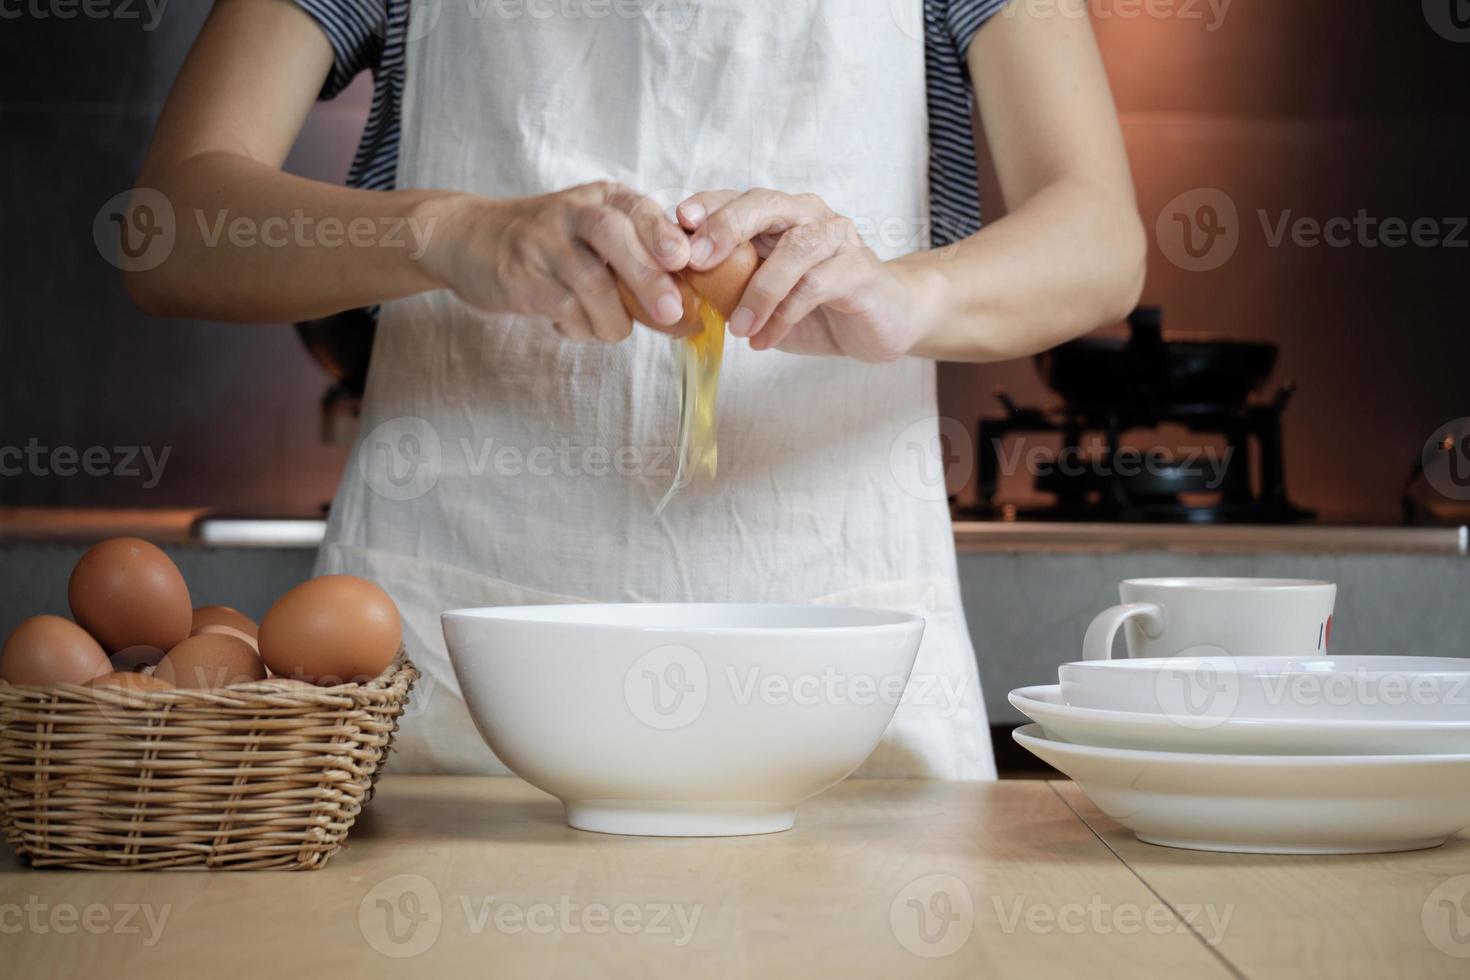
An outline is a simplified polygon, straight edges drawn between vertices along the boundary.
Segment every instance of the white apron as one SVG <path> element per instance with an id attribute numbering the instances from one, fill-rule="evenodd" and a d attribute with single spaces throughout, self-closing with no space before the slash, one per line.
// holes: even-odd
<path id="1" fill-rule="evenodd" d="M 446 654 L 438 617 L 448 607 L 579 601 L 772 601 L 867 605 L 918 612 L 928 621 L 913 680 L 882 743 L 858 774 L 992 779 L 994 770 L 976 666 L 958 595 L 952 532 L 942 485 L 923 481 L 913 450 L 937 446 L 935 365 L 915 358 L 881 366 L 752 350 L 732 337 L 727 347 L 719 400 L 719 477 L 686 487 L 657 519 L 652 515 L 675 470 L 678 362 L 674 341 L 642 328 L 616 347 L 564 344 L 544 320 L 474 313 L 445 290 L 386 304 L 382 311 L 363 411 L 363 438 L 335 499 L 318 571 L 352 573 L 378 581 L 401 606 L 410 654 L 426 675 L 397 741 L 396 771 L 504 772 L 470 724 Z M 924 246 L 928 155 L 923 43 L 896 21 L 893 0 L 750 2 L 746 0 L 566 0 L 504 4 L 447 0 L 414 6 L 408 53 L 398 187 L 462 189 L 497 198 L 536 195 L 599 179 L 618 180 L 671 206 L 694 189 L 765 187 L 820 194 L 834 210 L 852 217 L 884 259 Z"/>

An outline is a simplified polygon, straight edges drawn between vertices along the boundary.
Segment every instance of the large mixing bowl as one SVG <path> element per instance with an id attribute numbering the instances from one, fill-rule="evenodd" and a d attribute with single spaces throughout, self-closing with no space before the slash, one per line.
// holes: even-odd
<path id="1" fill-rule="evenodd" d="M 923 631 L 923 619 L 904 613 L 853 608 L 741 604 L 588 604 L 453 610 L 441 617 L 450 656 L 471 715 L 490 748 L 514 773 L 564 801 L 569 825 L 598 832 L 664 836 L 712 836 L 776 832 L 793 826 L 796 805 L 840 780 L 863 762 L 879 741 L 907 685 Z"/>

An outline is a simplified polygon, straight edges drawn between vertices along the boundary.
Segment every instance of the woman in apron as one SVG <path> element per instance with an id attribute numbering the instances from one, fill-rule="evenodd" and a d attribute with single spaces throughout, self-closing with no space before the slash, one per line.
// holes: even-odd
<path id="1" fill-rule="evenodd" d="M 870 605 L 918 612 L 928 622 L 911 685 L 862 775 L 989 779 L 995 771 L 974 655 L 960 600 L 935 397 L 935 359 L 990 360 L 1026 355 L 1122 316 L 1141 287 L 1143 241 L 1114 110 L 1083 7 L 1068 0 L 1035 8 L 992 0 L 677 0 L 474 2 L 457 0 L 222 0 L 206 25 L 166 110 L 140 185 L 162 192 L 178 217 L 174 252 L 155 270 L 130 274 L 129 288 L 147 310 L 236 320 L 285 321 L 381 303 L 359 445 L 334 502 L 318 569 L 374 579 L 399 603 L 409 652 L 425 674 L 394 767 L 423 771 L 504 772 L 471 727 L 444 649 L 437 615 L 452 607 L 587 601 L 747 601 Z M 664 331 L 682 312 L 670 272 L 713 267 L 747 240 L 767 259 L 733 312 L 719 398 L 717 479 L 688 484 L 655 514 L 673 476 L 679 351 Z M 279 170 L 315 94 L 333 95 L 364 67 L 375 71 L 374 106 L 348 189 L 306 181 Z M 980 232 L 971 128 L 972 81 L 1010 213 Z M 261 222 L 284 214 L 298 219 L 278 245 L 205 239 L 211 213 Z M 617 276 L 662 323 L 634 327 L 617 301 Z M 330 222 L 360 235 L 325 243 Z"/>

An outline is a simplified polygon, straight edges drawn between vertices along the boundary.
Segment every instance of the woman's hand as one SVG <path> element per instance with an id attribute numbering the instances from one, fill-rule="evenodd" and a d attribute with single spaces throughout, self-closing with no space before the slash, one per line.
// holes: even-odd
<path id="1" fill-rule="evenodd" d="M 440 218 L 423 261 L 433 276 L 467 303 L 483 311 L 550 318 L 559 334 L 571 341 L 619 342 L 629 336 L 633 324 L 619 297 L 614 277 L 621 279 L 658 322 L 649 326 L 678 334 L 684 303 L 671 272 L 684 268 L 690 255 L 688 238 L 654 202 L 617 183 L 597 182 L 534 198 L 499 200 L 457 195 L 428 203 L 425 218 Z"/>
<path id="2" fill-rule="evenodd" d="M 924 311 L 933 306 L 915 266 L 882 261 L 861 239 L 852 221 L 835 213 L 816 195 L 792 195 L 765 188 L 746 192 L 710 191 L 687 198 L 676 211 L 682 225 L 692 233 L 690 266 L 703 270 L 719 264 L 741 241 L 751 241 L 765 260 L 751 281 L 737 309 L 727 313 L 732 334 L 749 338 L 753 350 L 777 348 L 795 353 L 839 354 L 870 362 L 890 361 L 907 354 L 923 332 Z"/>

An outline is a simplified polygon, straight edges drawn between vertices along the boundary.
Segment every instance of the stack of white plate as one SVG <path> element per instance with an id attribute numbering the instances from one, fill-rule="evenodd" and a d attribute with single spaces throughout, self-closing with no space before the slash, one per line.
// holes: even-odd
<path id="1" fill-rule="evenodd" d="M 1454 658 L 1326 656 L 1318 657 L 1188 657 L 1085 661 L 1061 666 L 1058 685 L 1022 688 L 1010 693 L 1010 703 L 1037 723 L 1016 730 L 1017 742 L 1073 779 L 1099 809 L 1149 843 L 1196 849 L 1280 853 L 1357 853 L 1407 850 L 1435 846 L 1470 824 L 1470 660 Z"/>

